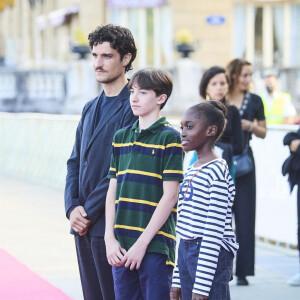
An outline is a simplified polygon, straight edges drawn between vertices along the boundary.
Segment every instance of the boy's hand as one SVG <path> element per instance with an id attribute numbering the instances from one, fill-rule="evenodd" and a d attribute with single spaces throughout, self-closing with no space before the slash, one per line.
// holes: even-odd
<path id="1" fill-rule="evenodd" d="M 181 292 L 181 288 L 176 287 L 172 287 L 170 293 L 170 300 L 181 300 L 182 298 Z"/>
<path id="2" fill-rule="evenodd" d="M 144 256 L 146 251 L 147 247 L 146 245 L 142 245 L 137 241 L 128 251 L 123 258 L 121 262 L 123 266 L 124 262 L 125 264 L 125 268 L 130 267 L 130 270 L 139 269 Z"/>
<path id="3" fill-rule="evenodd" d="M 106 249 L 106 253 L 108 262 L 111 266 L 115 267 L 119 267 L 123 265 L 122 258 L 123 260 L 125 253 L 126 255 L 126 250 L 123 248 L 121 248 L 120 243 L 115 238 L 111 238 L 109 239 L 105 239 Z"/>
<path id="4" fill-rule="evenodd" d="M 192 300 L 208 300 L 209 299 L 208 296 L 206 296 L 199 294 L 193 293 L 192 296 Z"/>

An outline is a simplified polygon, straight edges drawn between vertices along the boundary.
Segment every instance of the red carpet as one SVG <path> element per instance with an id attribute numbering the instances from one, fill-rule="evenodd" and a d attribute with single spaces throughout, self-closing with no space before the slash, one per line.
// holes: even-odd
<path id="1" fill-rule="evenodd" d="M 54 286 L 35 273 L 8 253 L 2 249 L 0 249 L 0 299 L 7 300 L 71 300 L 71 298 L 65 294 L 59 289 Z"/>

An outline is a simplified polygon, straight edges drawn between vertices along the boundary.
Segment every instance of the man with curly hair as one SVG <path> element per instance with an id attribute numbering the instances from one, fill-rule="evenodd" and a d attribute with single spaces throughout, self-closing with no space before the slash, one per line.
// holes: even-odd
<path id="1" fill-rule="evenodd" d="M 112 139 L 116 131 L 135 122 L 136 118 L 133 114 L 130 106 L 128 84 L 125 73 L 132 68 L 132 63 L 136 56 L 136 46 L 131 32 L 125 28 L 109 24 L 99 27 L 88 36 L 93 59 L 93 64 L 96 80 L 103 84 L 103 92 L 84 106 L 81 118 L 77 128 L 74 146 L 70 157 L 67 163 L 67 173 L 65 191 L 65 210 L 71 226 L 71 233 L 75 235 L 75 242 L 83 293 L 85 300 L 115 300 L 114 294 L 112 272 L 107 260 L 104 240 L 105 224 L 105 202 L 109 181 L 107 177 L 112 149 Z"/>

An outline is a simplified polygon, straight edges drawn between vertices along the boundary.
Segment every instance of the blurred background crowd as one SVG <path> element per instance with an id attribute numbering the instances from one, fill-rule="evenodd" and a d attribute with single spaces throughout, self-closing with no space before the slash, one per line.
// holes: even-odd
<path id="1" fill-rule="evenodd" d="M 133 72 L 148 65 L 167 69 L 173 74 L 175 90 L 167 109 L 171 114 L 181 113 L 200 98 L 197 92 L 201 76 L 206 69 L 214 65 L 225 66 L 233 57 L 243 57 L 252 63 L 254 67 L 252 91 L 260 94 L 265 92 L 264 76 L 270 71 L 279 77 L 280 91 L 289 93 L 295 109 L 300 110 L 299 72 L 300 56 L 298 49 L 300 38 L 300 1 L 248 0 L 191 0 L 184 2 L 177 0 L 145 0 L 141 1 L 99 0 L 84 1 L 80 0 L 0 0 L 0 111 L 30 111 L 56 113 L 80 113 L 84 103 L 95 95 L 102 88 L 94 80 L 90 62 L 91 58 L 87 42 L 87 34 L 101 24 L 111 23 L 130 28 L 136 41 L 138 53 Z"/>

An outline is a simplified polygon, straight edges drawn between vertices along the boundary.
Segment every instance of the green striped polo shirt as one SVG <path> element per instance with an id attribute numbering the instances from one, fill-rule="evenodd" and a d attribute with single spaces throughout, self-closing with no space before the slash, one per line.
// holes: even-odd
<path id="1" fill-rule="evenodd" d="M 116 132 L 113 141 L 113 148 L 109 173 L 107 178 L 117 178 L 116 201 L 115 235 L 122 247 L 128 250 L 135 242 L 147 226 L 163 194 L 163 181 L 170 180 L 183 181 L 183 152 L 179 133 L 168 123 L 164 117 L 157 121 L 148 128 L 139 132 L 138 124 L 138 120 L 131 126 L 122 129 Z M 166 263 L 174 266 L 175 257 L 176 235 L 175 230 L 177 210 L 177 205 L 176 205 L 165 223 L 157 233 L 147 248 L 147 252 L 164 253 L 167 257 Z"/>

